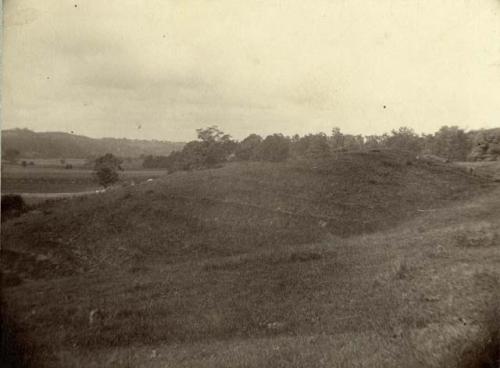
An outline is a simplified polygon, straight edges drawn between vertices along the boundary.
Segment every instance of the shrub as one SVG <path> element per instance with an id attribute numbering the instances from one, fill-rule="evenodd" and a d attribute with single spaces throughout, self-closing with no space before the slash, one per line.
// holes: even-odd
<path id="1" fill-rule="evenodd" d="M 2 195 L 1 200 L 1 211 L 2 219 L 7 219 L 7 218 L 19 216 L 20 214 L 26 210 L 26 205 L 23 199 L 20 195 Z"/>
<path id="2" fill-rule="evenodd" d="M 109 153 L 95 160 L 94 173 L 100 185 L 107 187 L 117 182 L 119 178 L 118 170 L 121 170 L 121 160 Z"/>
<path id="3" fill-rule="evenodd" d="M 500 245 L 500 235 L 496 232 L 491 229 L 484 229 L 474 232 L 468 232 L 464 231 L 458 232 L 455 236 L 455 242 L 456 246 L 464 248 L 472 248 L 487 247 L 496 246 Z"/>
<path id="4" fill-rule="evenodd" d="M 117 182 L 119 178 L 117 171 L 115 169 L 108 167 L 103 167 L 96 170 L 95 174 L 98 180 L 99 184 L 103 186 L 103 187 L 107 187 Z"/>

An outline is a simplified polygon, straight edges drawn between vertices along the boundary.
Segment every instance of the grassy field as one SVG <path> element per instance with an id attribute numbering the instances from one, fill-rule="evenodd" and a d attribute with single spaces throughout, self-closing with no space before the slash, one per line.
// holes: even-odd
<path id="1" fill-rule="evenodd" d="M 46 203 L 43 212 L 29 213 L 2 224 L 3 320 L 8 329 L 11 361 L 33 366 L 82 367 L 480 367 L 480 360 L 495 359 L 496 335 L 500 328 L 500 187 L 490 180 L 447 165 L 421 162 L 393 153 L 341 154 L 336 160 L 311 163 L 266 164 L 262 163 L 232 164 L 220 169 L 169 175 L 155 181 L 119 189 L 100 195 Z"/>
<path id="2" fill-rule="evenodd" d="M 92 167 L 93 163 L 93 159 L 91 158 L 85 159 L 87 158 L 21 158 L 23 157 L 17 159 L 17 164 L 15 165 L 8 163 L 11 166 L 15 166 L 20 165 L 24 161 L 30 167 L 42 168 L 49 169 L 65 169 L 66 165 L 71 165 L 73 169 L 88 169 Z M 142 170 L 143 159 L 139 158 L 126 158 L 122 160 L 122 167 L 128 170 Z"/>
<path id="3" fill-rule="evenodd" d="M 35 167 L 50 168 L 64 168 L 67 164 L 71 165 L 75 168 L 80 168 L 84 166 L 88 163 L 88 159 L 78 158 L 20 158 L 16 161 L 19 163 L 25 161 L 26 163 L 34 165 Z"/>
<path id="4" fill-rule="evenodd" d="M 66 193 L 92 191 L 100 188 L 93 174 L 92 170 L 78 168 L 70 169 L 34 166 L 23 167 L 19 165 L 11 165 L 7 164 L 2 166 L 2 175 L 1 179 L 2 189 L 2 193 Z M 165 171 L 157 170 L 125 170 L 120 173 L 120 181 L 126 183 L 143 181 L 151 178 L 155 178 L 165 174 Z"/>

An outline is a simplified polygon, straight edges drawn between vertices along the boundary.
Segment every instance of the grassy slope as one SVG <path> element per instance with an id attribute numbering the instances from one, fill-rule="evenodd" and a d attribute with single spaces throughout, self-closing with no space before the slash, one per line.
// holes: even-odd
<path id="1" fill-rule="evenodd" d="M 36 359 L 64 366 L 165 366 L 205 367 L 352 366 L 356 362 L 366 366 L 420 366 L 453 365 L 454 359 L 462 359 L 464 346 L 491 337 L 485 326 L 495 319 L 500 258 L 500 246 L 495 226 L 500 225 L 499 191 L 480 190 L 482 181 L 446 167 L 406 161 L 388 153 L 343 155 L 334 163 L 316 163 L 314 168 L 279 164 L 236 164 L 217 170 L 176 174 L 143 186 L 123 189 L 97 197 L 62 202 L 47 209 L 48 214 L 28 214 L 2 227 L 3 269 L 9 272 L 7 279 L 18 277 L 28 281 L 4 290 L 8 314 L 21 328 L 20 336 L 34 341 Z M 481 198 L 468 199 L 472 190 L 484 192 Z M 94 323 L 89 323 L 90 310 L 98 310 Z"/>

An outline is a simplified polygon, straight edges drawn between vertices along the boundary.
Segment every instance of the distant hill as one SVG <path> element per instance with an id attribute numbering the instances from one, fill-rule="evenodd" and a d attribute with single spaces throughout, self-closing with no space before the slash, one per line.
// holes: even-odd
<path id="1" fill-rule="evenodd" d="M 95 139 L 84 136 L 60 132 L 36 132 L 26 129 L 2 130 L 2 151 L 9 149 L 16 149 L 21 153 L 21 157 L 32 158 L 84 158 L 96 156 L 109 153 L 122 157 L 137 157 L 143 155 L 167 155 L 172 151 L 181 149 L 185 143 L 167 141 L 108 138 Z"/>

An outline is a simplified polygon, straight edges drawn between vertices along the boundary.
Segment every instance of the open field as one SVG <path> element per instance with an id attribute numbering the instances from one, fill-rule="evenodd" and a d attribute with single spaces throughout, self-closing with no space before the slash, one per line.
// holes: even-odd
<path id="1" fill-rule="evenodd" d="M 78 158 L 24 158 L 22 157 L 17 160 L 18 164 L 24 161 L 29 164 L 33 164 L 35 167 L 50 168 L 64 168 L 66 164 L 72 165 L 74 169 L 75 168 L 81 168 L 87 164 L 88 159 Z"/>
<path id="2" fill-rule="evenodd" d="M 100 188 L 96 180 L 93 176 L 92 170 L 84 169 L 66 169 L 62 168 L 32 167 L 24 167 L 16 165 L 4 165 L 2 168 L 2 175 L 1 179 L 2 189 L 2 193 L 68 193 L 92 191 Z M 120 180 L 123 182 L 138 182 L 164 175 L 166 171 L 158 170 L 126 170 L 120 173 Z"/>
<path id="3" fill-rule="evenodd" d="M 34 366 L 81 367 L 480 367 L 481 360 L 494 360 L 500 326 L 500 185 L 448 165 L 421 162 L 393 153 L 341 154 L 334 161 L 303 164 L 237 163 L 215 170 L 176 173 L 142 185 L 122 188 L 99 195 L 46 203 L 43 212 L 29 213 L 2 224 L 3 320 L 9 326 L 10 361 Z"/>
<path id="4" fill-rule="evenodd" d="M 27 163 L 28 166 L 32 167 L 48 169 L 65 169 L 66 165 L 71 165 L 73 169 L 88 169 L 92 167 L 94 159 L 76 158 L 24 158 L 22 157 L 17 159 L 17 164 L 7 163 L 7 165 L 12 166 L 20 166 L 23 161 Z M 122 167 L 128 170 L 142 170 L 143 159 L 139 158 L 125 158 L 122 163 Z"/>

